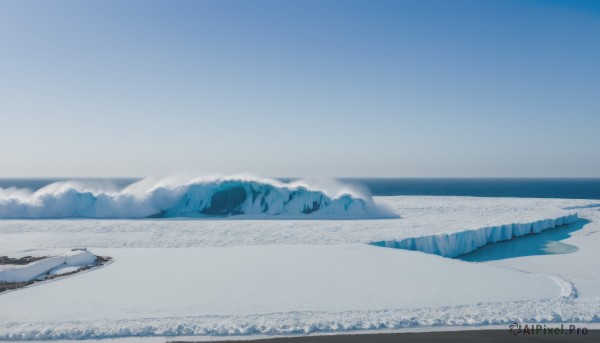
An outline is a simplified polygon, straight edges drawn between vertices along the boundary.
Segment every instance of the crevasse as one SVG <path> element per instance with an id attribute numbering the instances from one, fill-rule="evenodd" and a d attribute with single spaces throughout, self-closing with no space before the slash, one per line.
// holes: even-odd
<path id="1" fill-rule="evenodd" d="M 578 214 L 574 213 L 553 219 L 544 219 L 528 223 L 515 223 L 456 232 L 446 234 L 430 235 L 415 237 L 404 238 L 399 240 L 389 240 L 372 242 L 371 244 L 376 246 L 417 251 L 438 255 L 450 258 L 469 253 L 485 245 L 518 237 L 530 234 L 540 233 L 545 230 L 559 226 L 576 222 L 579 220 Z"/>

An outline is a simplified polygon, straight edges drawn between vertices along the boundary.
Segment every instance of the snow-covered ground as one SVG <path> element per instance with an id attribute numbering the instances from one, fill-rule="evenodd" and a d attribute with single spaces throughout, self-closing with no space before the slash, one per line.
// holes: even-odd
<path id="1" fill-rule="evenodd" d="M 130 220 L 86 220 L 80 219 L 58 220 L 0 220 L 0 253 L 19 255 L 21 251 L 35 249 L 57 249 L 59 254 L 65 248 L 85 246 L 106 248 L 187 247 L 237 246 L 242 245 L 368 243 L 385 240 L 399 240 L 405 238 L 452 233 L 514 223 L 531 223 L 542 220 L 557 218 L 580 212 L 580 209 L 564 209 L 565 207 L 584 206 L 594 201 L 584 200 L 449 197 L 422 197 L 398 196 L 394 197 L 375 197 L 376 202 L 393 209 L 402 218 L 369 220 L 294 220 L 269 218 L 255 219 L 248 216 L 241 216 L 218 219 L 152 219 Z"/>
<path id="2" fill-rule="evenodd" d="M 600 322 L 600 269 L 593 266 L 599 258 L 600 222 L 599 201 L 583 200 L 444 197 L 382 197 L 375 200 L 394 209 L 402 218 L 377 220 L 175 220 L 76 220 L 0 221 L 0 255 L 18 256 L 60 252 L 73 247 L 87 246 L 94 254 L 114 257 L 114 263 L 88 273 L 0 295 L 0 339 L 32 339 L 107 338 L 140 336 L 286 334 L 356 330 L 419 328 L 465 325 L 476 326 L 523 322 Z M 591 221 L 562 241 L 580 249 L 570 254 L 519 257 L 483 263 L 466 262 L 417 251 L 383 248 L 368 243 L 437 235 L 557 219 L 574 214 Z"/>

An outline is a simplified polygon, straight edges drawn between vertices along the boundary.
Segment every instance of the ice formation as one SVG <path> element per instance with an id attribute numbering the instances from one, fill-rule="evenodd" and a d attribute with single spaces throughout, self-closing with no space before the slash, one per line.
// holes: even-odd
<path id="1" fill-rule="evenodd" d="M 530 234 L 538 233 L 544 230 L 567 224 L 573 223 L 579 220 L 577 213 L 575 213 L 552 219 L 545 219 L 536 221 L 529 223 L 516 223 L 482 228 L 437 235 L 429 235 L 405 238 L 398 240 L 390 240 L 373 242 L 372 244 L 378 246 L 419 251 L 432 254 L 440 255 L 446 257 L 454 257 L 469 253 L 485 245 L 518 237 Z"/>
<path id="2" fill-rule="evenodd" d="M 0 266 L 0 282 L 23 282 L 30 281 L 41 275 L 59 267 L 80 267 L 90 265 L 94 263 L 97 257 L 87 250 L 74 250 L 61 255 L 50 257 L 30 263 L 26 265 L 12 265 Z"/>
<path id="3" fill-rule="evenodd" d="M 333 192 L 299 183 L 287 184 L 272 180 L 238 176 L 228 177 L 198 178 L 187 180 L 159 179 L 146 179 L 133 184 L 122 190 L 107 189 L 95 184 L 80 182 L 58 182 L 45 187 L 33 193 L 20 189 L 0 189 L 0 218 L 9 219 L 96 218 L 199 217 L 227 216 L 244 214 L 249 215 L 280 215 L 306 217 L 372 218 L 386 215 L 385 210 L 375 204 L 371 196 L 362 194 L 345 187 Z"/>

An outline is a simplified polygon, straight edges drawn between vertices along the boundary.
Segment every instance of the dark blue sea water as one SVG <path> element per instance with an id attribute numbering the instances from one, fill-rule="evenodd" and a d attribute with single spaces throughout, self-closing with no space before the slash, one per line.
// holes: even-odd
<path id="1" fill-rule="evenodd" d="M 600 199 L 600 178 L 450 178 L 342 178 L 341 181 L 367 188 L 374 196 L 413 195 L 454 196 L 505 197 L 592 199 Z M 15 187 L 35 190 L 57 181 L 73 180 L 73 178 L 55 179 L 35 179 L 24 178 L 20 179 L 0 179 L 0 188 Z M 78 179 L 90 181 L 110 181 L 119 187 L 124 187 L 138 180 L 138 178 L 119 178 L 115 179 Z M 286 182 L 292 179 L 281 179 Z"/>
<path id="2" fill-rule="evenodd" d="M 34 191 L 55 182 L 64 181 L 74 181 L 109 182 L 119 188 L 123 188 L 132 183 L 141 179 L 139 178 L 0 178 L 0 188 L 7 188 L 11 187 L 22 188 L 27 188 Z"/>
<path id="3" fill-rule="evenodd" d="M 349 182 L 355 182 L 363 185 L 369 189 L 373 195 L 385 196 L 398 195 L 464 196 L 499 197 L 542 198 L 596 199 L 600 199 L 600 178 L 463 178 L 364 178 L 360 179 L 344 179 Z"/>

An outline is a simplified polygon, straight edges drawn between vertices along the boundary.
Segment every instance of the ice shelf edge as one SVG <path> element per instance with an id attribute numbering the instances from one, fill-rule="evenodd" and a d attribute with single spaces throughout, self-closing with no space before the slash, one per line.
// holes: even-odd
<path id="1" fill-rule="evenodd" d="M 372 245 L 391 248 L 418 251 L 452 258 L 461 255 L 469 253 L 488 244 L 507 240 L 526 235 L 539 233 L 545 230 L 567 224 L 575 223 L 580 220 L 577 213 L 574 213 L 553 219 L 544 219 L 528 223 L 514 223 L 456 232 L 447 234 L 430 235 L 424 236 L 406 238 L 398 240 L 390 240 L 371 242 Z"/>

